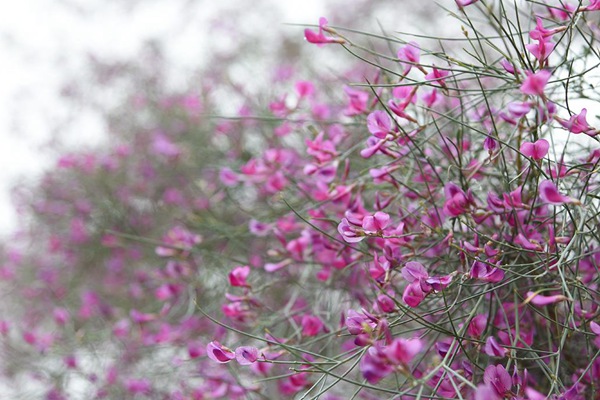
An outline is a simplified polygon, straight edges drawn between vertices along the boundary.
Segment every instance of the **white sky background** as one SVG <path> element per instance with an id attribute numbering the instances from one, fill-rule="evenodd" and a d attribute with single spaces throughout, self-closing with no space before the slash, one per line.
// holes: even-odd
<path id="1" fill-rule="evenodd" d="M 112 58 L 131 58 L 139 52 L 146 40 L 153 38 L 172 38 L 166 49 L 168 58 L 182 67 L 196 65 L 202 54 L 202 47 L 210 38 L 202 21 L 192 21 L 184 26 L 181 25 L 183 9 L 181 1 L 157 0 L 129 1 L 135 12 L 126 13 L 128 1 L 84 0 L 28 0 L 4 2 L 0 20 L 0 166 L 0 235 L 7 235 L 16 229 L 17 220 L 10 198 L 10 188 L 22 177 L 32 177 L 55 163 L 55 157 L 44 149 L 51 139 L 53 129 L 73 112 L 72 106 L 68 108 L 60 97 L 60 90 L 70 74 L 81 74 L 88 54 Z M 99 117 L 90 113 L 77 116 L 75 123 L 68 123 L 60 133 L 63 140 L 71 146 L 98 144 L 103 140 L 103 126 Z M 275 7 L 282 7 L 287 23 L 316 23 L 323 11 L 319 0 L 272 1 Z M 217 12 L 213 0 L 196 0 L 197 5 L 207 7 L 199 17 L 207 20 Z M 250 1 L 236 0 L 239 4 L 251 5 Z M 299 36 L 303 31 L 298 28 Z"/>

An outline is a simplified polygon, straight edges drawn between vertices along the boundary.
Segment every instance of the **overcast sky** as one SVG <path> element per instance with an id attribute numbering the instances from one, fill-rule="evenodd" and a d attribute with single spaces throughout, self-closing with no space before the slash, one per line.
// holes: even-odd
<path id="1" fill-rule="evenodd" d="M 202 56 L 203 41 L 211 39 L 204 24 L 197 20 L 182 27 L 183 1 L 157 0 L 132 1 L 82 0 L 30 0 L 6 2 L 0 15 L 0 51 L 2 55 L 0 66 L 0 236 L 14 231 L 17 221 L 10 201 L 9 188 L 24 176 L 30 179 L 55 162 L 55 155 L 41 151 L 51 139 L 53 129 L 72 112 L 60 99 L 60 89 L 69 75 L 82 72 L 88 53 L 111 58 L 124 58 L 136 55 L 146 40 L 154 38 L 171 38 L 167 56 L 184 67 L 195 65 Z M 102 124 L 98 116 L 91 113 L 77 116 L 76 121 L 65 126 L 61 134 L 66 143 L 73 145 L 98 143 L 103 139 Z M 315 23 L 323 11 L 319 0 L 273 1 L 274 6 L 283 8 L 287 23 Z M 202 8 L 197 17 L 208 20 L 216 11 L 213 0 L 198 0 L 194 4 Z"/>

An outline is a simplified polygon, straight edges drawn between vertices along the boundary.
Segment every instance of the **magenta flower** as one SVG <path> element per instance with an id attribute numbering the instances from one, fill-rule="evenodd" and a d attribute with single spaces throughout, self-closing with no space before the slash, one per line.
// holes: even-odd
<path id="1" fill-rule="evenodd" d="M 600 0 L 590 0 L 590 4 L 587 6 L 580 8 L 580 11 L 599 11 L 600 9 Z"/>
<path id="2" fill-rule="evenodd" d="M 391 362 L 396 365 L 401 364 L 405 365 L 411 362 L 416 355 L 423 349 L 423 343 L 418 339 L 409 339 L 397 338 L 392 341 L 392 343 L 385 347 L 385 351 L 386 355 Z"/>
<path id="3" fill-rule="evenodd" d="M 480 280 L 484 282 L 493 283 L 497 283 L 503 280 L 505 275 L 503 270 L 481 261 L 475 261 L 471 269 L 470 274 L 470 278 Z"/>
<path id="4" fill-rule="evenodd" d="M 250 272 L 250 266 L 240 266 L 235 268 L 230 272 L 228 276 L 230 285 L 236 287 L 250 287 L 246 280 Z"/>
<path id="5" fill-rule="evenodd" d="M 126 380 L 125 385 L 128 392 L 132 394 L 142 394 L 146 395 L 150 394 L 152 387 L 151 382 L 147 379 L 135 379 L 131 378 Z"/>
<path id="6" fill-rule="evenodd" d="M 546 40 L 541 40 L 536 43 L 528 44 L 525 47 L 533 56 L 537 58 L 540 63 L 543 63 L 554 49 L 555 45 L 554 43 Z"/>
<path id="7" fill-rule="evenodd" d="M 494 357 L 503 357 L 507 354 L 507 350 L 499 344 L 493 336 L 489 336 L 487 339 L 483 351 L 488 355 Z"/>
<path id="8" fill-rule="evenodd" d="M 485 369 L 484 374 L 484 380 L 485 384 L 489 385 L 493 388 L 497 395 L 503 398 L 510 393 L 512 386 L 512 379 L 510 375 L 502 365 L 495 366 L 491 365 Z"/>
<path id="9" fill-rule="evenodd" d="M 324 325 L 322 321 L 318 317 L 310 315 L 304 315 L 301 321 L 302 331 L 302 335 L 308 337 L 312 336 L 316 336 L 318 333 L 324 329 Z"/>
<path id="10" fill-rule="evenodd" d="M 208 357 L 212 360 L 218 363 L 227 363 L 236 357 L 235 353 L 230 349 L 224 346 L 217 341 L 213 341 L 208 343 L 206 347 L 206 352 Z"/>
<path id="11" fill-rule="evenodd" d="M 524 304 L 530 303 L 537 306 L 544 306 L 560 302 L 567 300 L 567 297 L 563 295 L 544 296 L 539 294 L 535 292 L 529 291 L 525 300 Z"/>
<path id="12" fill-rule="evenodd" d="M 575 134 L 584 133 L 590 136 L 595 136 L 599 131 L 589 125 L 586 118 L 587 114 L 587 109 L 583 108 L 581 112 L 570 117 L 569 121 L 556 117 L 556 118 L 560 124 L 570 132 Z"/>
<path id="13" fill-rule="evenodd" d="M 467 331 L 469 335 L 475 338 L 480 338 L 484 332 L 487 326 L 488 321 L 487 316 L 483 314 L 479 314 L 473 318 L 470 322 L 468 326 Z"/>
<path id="14" fill-rule="evenodd" d="M 445 78 L 449 75 L 449 71 L 445 70 L 441 70 L 437 68 L 433 64 L 433 70 L 427 74 L 426 73 L 425 79 L 432 82 L 436 82 L 443 86 L 445 85 Z"/>
<path id="15" fill-rule="evenodd" d="M 397 55 L 398 58 L 404 67 L 404 74 L 406 75 L 411 70 L 412 66 L 418 64 L 420 60 L 420 47 L 418 43 L 414 42 L 409 42 L 398 50 Z"/>
<path id="16" fill-rule="evenodd" d="M 539 197 L 543 202 L 555 205 L 559 205 L 567 203 L 581 204 L 579 200 L 560 194 L 560 193 L 554 183 L 550 180 L 543 180 L 539 185 Z"/>
<path id="17" fill-rule="evenodd" d="M 529 71 L 525 72 L 527 76 L 520 87 L 520 91 L 524 94 L 531 95 L 544 96 L 544 90 L 551 76 L 551 72 L 546 70 L 540 70 L 539 72 L 533 73 Z"/>
<path id="18" fill-rule="evenodd" d="M 390 221 L 390 216 L 386 213 L 379 211 L 372 215 L 365 216 L 362 222 L 362 228 L 366 234 L 382 234 L 384 229 L 387 227 Z"/>
<path id="19" fill-rule="evenodd" d="M 359 368 L 363 376 L 369 383 L 373 384 L 377 383 L 391 373 L 393 370 L 392 366 L 390 365 L 386 356 L 386 352 L 381 350 L 378 347 L 374 346 L 369 348 L 360 361 Z"/>
<path id="20" fill-rule="evenodd" d="M 358 230 L 356 226 L 352 224 L 350 224 L 347 218 L 343 218 L 337 228 L 338 231 L 344 240 L 348 243 L 357 243 L 361 241 L 366 237 L 364 233 L 360 230 Z"/>
<path id="21" fill-rule="evenodd" d="M 402 268 L 401 271 L 402 276 L 410 283 L 423 279 L 427 279 L 429 276 L 424 266 L 418 262 L 412 261 L 406 263 L 405 267 Z"/>
<path id="22" fill-rule="evenodd" d="M 241 365 L 248 365 L 252 364 L 256 362 L 259 356 L 259 352 L 256 347 L 248 346 L 242 346 L 235 349 L 235 357 L 237 362 Z"/>
<path id="23" fill-rule="evenodd" d="M 465 7 L 472 4 L 476 3 L 479 0 L 455 0 L 455 1 L 459 8 Z"/>
<path id="24" fill-rule="evenodd" d="M 305 35 L 305 39 L 310 43 L 316 44 L 320 46 L 324 44 L 338 43 L 341 44 L 345 43 L 343 39 L 339 38 L 326 37 L 322 31 L 328 31 L 327 23 L 329 23 L 325 17 L 321 17 L 319 20 L 319 29 L 317 33 L 309 29 L 305 29 L 304 33 Z"/>
<path id="25" fill-rule="evenodd" d="M 465 213 L 466 213 L 472 202 L 468 195 L 458 186 L 451 182 L 450 182 L 445 185 L 444 190 L 446 197 L 446 201 L 444 204 L 444 210 L 445 214 L 451 217 L 456 217 Z"/>
<path id="26" fill-rule="evenodd" d="M 548 152 L 549 146 L 549 142 L 544 139 L 538 139 L 535 143 L 527 142 L 523 142 L 520 149 L 521 153 L 526 156 L 531 158 L 535 160 L 540 160 L 544 158 Z"/>
<path id="27" fill-rule="evenodd" d="M 403 300 L 408 306 L 412 307 L 416 307 L 423 301 L 427 294 L 422 290 L 421 285 L 419 281 L 415 281 L 407 286 L 404 291 L 402 296 Z"/>
<path id="28" fill-rule="evenodd" d="M 392 128 L 392 123 L 391 119 L 387 113 L 383 111 L 377 111 L 372 112 L 368 115 L 367 120 L 367 127 L 370 133 L 374 136 L 380 139 L 385 139 L 390 132 Z"/>
<path id="29" fill-rule="evenodd" d="M 350 116 L 359 115 L 367 111 L 367 105 L 369 98 L 368 93 L 348 87 L 344 87 L 345 92 L 349 98 L 349 102 L 344 112 L 345 115 Z"/>
<path id="30" fill-rule="evenodd" d="M 506 59 L 502 59 L 500 62 L 500 64 L 504 69 L 505 71 L 510 73 L 514 75 L 515 73 L 515 69 L 512 63 Z"/>
<path id="31" fill-rule="evenodd" d="M 313 94 L 315 90 L 313 83 L 309 81 L 298 81 L 295 85 L 295 89 L 297 93 L 300 98 L 304 98 L 313 95 Z"/>

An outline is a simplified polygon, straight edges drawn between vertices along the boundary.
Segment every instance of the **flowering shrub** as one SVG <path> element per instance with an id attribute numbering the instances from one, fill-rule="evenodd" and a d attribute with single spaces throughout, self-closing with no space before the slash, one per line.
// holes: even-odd
<path id="1" fill-rule="evenodd" d="M 246 103 L 235 119 L 205 119 L 220 108 L 207 92 L 202 99 L 185 93 L 143 105 L 143 111 L 155 116 L 153 129 L 140 129 L 106 151 L 66 155 L 31 193 L 19 193 L 24 215 L 32 215 L 31 230 L 22 232 L 19 246 L 6 245 L 1 274 L 12 300 L 5 300 L 2 323 L 4 376 L 14 380 L 33 379 L 48 399 L 82 398 L 360 398 L 577 399 L 598 398 L 600 375 L 599 277 L 598 130 L 586 113 L 594 107 L 599 30 L 593 22 L 600 3 L 534 3 L 519 9 L 511 1 L 456 1 L 451 12 L 463 28 L 463 38 L 410 40 L 331 27 L 325 18 L 303 32 L 312 52 L 349 52 L 357 61 L 348 63 L 334 84 L 322 76 L 278 76 L 271 88 L 279 92 L 265 105 Z"/>

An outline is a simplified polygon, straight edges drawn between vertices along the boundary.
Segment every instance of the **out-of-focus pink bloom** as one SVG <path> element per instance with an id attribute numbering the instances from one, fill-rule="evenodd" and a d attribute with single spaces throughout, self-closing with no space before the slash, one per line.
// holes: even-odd
<path id="1" fill-rule="evenodd" d="M 193 233 L 181 226 L 176 226 L 170 230 L 162 239 L 163 243 L 169 246 L 158 246 L 155 251 L 157 255 L 164 257 L 177 256 L 175 255 L 187 256 L 192 248 L 196 245 L 202 242 L 202 236 Z"/>
<path id="2" fill-rule="evenodd" d="M 495 357 L 503 357 L 507 354 L 507 350 L 499 344 L 493 336 L 489 336 L 486 341 L 484 348 L 484 351 L 487 355 Z"/>
<path id="3" fill-rule="evenodd" d="M 547 6 L 547 9 L 551 17 L 560 21 L 566 21 L 571 19 L 572 13 L 576 10 L 576 6 L 571 3 L 561 2 L 562 8 L 555 6 Z"/>
<path id="4" fill-rule="evenodd" d="M 228 276 L 229 282 L 231 286 L 238 287 L 249 287 L 249 286 L 246 280 L 250 272 L 250 266 L 238 266 L 231 271 Z"/>
<path id="5" fill-rule="evenodd" d="M 380 139 L 385 139 L 390 132 L 392 128 L 392 123 L 391 119 L 387 113 L 383 111 L 378 110 L 369 114 L 367 118 L 367 127 L 370 133 L 374 136 Z"/>
<path id="6" fill-rule="evenodd" d="M 535 292 L 529 291 L 525 300 L 524 304 L 530 303 L 537 306 L 544 306 L 567 300 L 567 297 L 563 295 L 544 296 L 539 294 Z"/>
<path id="7" fill-rule="evenodd" d="M 398 58 L 404 67 L 404 74 L 406 74 L 411 70 L 412 66 L 418 64 L 420 60 L 420 47 L 418 43 L 414 42 L 409 42 L 398 50 L 397 55 Z"/>
<path id="8" fill-rule="evenodd" d="M 470 278 L 480 280 L 484 282 L 492 283 L 496 283 L 501 282 L 504 278 L 504 271 L 501 269 L 485 263 L 480 261 L 475 261 L 471 269 L 470 274 Z"/>
<path id="9" fill-rule="evenodd" d="M 213 341 L 207 344 L 206 350 L 207 356 L 212 360 L 219 363 L 227 363 L 236 357 L 235 353 L 230 349 L 224 346 L 217 341 Z"/>
<path id="10" fill-rule="evenodd" d="M 313 95 L 313 94 L 315 90 L 314 85 L 309 81 L 300 81 L 295 84 L 295 89 L 297 93 L 300 98 L 304 98 Z"/>
<path id="11" fill-rule="evenodd" d="M 539 185 L 539 195 L 541 200 L 546 203 L 557 205 L 565 204 L 566 203 L 581 204 L 579 200 L 560 194 L 560 193 L 554 183 L 550 180 L 543 180 Z"/>
<path id="12" fill-rule="evenodd" d="M 368 93 L 348 87 L 344 87 L 345 92 L 349 98 L 349 102 L 344 112 L 345 115 L 350 116 L 359 115 L 363 113 L 367 110 L 367 105 L 369 98 Z"/>
<path id="13" fill-rule="evenodd" d="M 402 268 L 401 271 L 402 276 L 409 282 L 412 283 L 421 279 L 427 279 L 429 276 L 425 268 L 420 262 L 411 261 L 406 263 L 405 267 Z"/>
<path id="14" fill-rule="evenodd" d="M 502 400 L 502 397 L 498 395 L 494 388 L 488 384 L 479 384 L 475 392 L 474 400 Z"/>
<path id="15" fill-rule="evenodd" d="M 530 95 L 544 96 L 544 91 L 547 84 L 551 76 L 551 72 L 546 70 L 540 70 L 539 72 L 533 73 L 529 71 L 525 72 L 527 76 L 520 87 L 520 91 L 525 94 Z"/>
<path id="16" fill-rule="evenodd" d="M 397 365 L 401 364 L 405 365 L 411 362 L 416 355 L 423 349 L 423 343 L 418 339 L 410 339 L 396 338 L 389 345 L 385 347 L 385 352 L 390 362 Z"/>
<path id="17" fill-rule="evenodd" d="M 322 329 L 323 331 L 324 326 L 323 322 L 318 317 L 309 315 L 304 315 L 301 321 L 302 331 L 302 335 L 310 337 L 311 336 L 316 336 Z"/>
<path id="18" fill-rule="evenodd" d="M 328 30 L 327 24 L 328 22 L 324 16 L 319 19 L 319 29 L 317 33 L 309 29 L 305 29 L 304 33 L 305 35 L 305 39 L 310 43 L 316 44 L 320 46 L 324 44 L 338 43 L 341 44 L 345 43 L 344 39 L 338 38 L 326 37 L 323 32 Z"/>
<path id="19" fill-rule="evenodd" d="M 550 54 L 554 49 L 555 45 L 553 42 L 545 41 L 541 41 L 537 43 L 528 44 L 525 46 L 528 51 L 542 63 L 547 59 Z"/>
<path id="20" fill-rule="evenodd" d="M 254 219 L 252 219 L 249 223 L 249 231 L 253 234 L 257 236 L 262 237 L 268 235 L 272 228 L 272 224 L 263 223 Z"/>
<path id="21" fill-rule="evenodd" d="M 549 146 L 549 142 L 544 139 L 540 139 L 533 143 L 529 142 L 523 142 L 520 149 L 521 153 L 526 156 L 534 159 L 535 160 L 540 160 L 544 158 L 548 152 Z"/>
<path id="22" fill-rule="evenodd" d="M 459 8 L 465 7 L 472 4 L 476 3 L 479 0 L 455 0 L 455 1 Z"/>
<path id="23" fill-rule="evenodd" d="M 484 332 L 487 326 L 488 321 L 487 320 L 487 315 L 479 314 L 473 318 L 470 322 L 468 326 L 467 331 L 469 335 L 475 338 L 480 338 Z"/>
<path id="24" fill-rule="evenodd" d="M 181 148 L 172 142 L 169 137 L 163 134 L 159 133 L 155 135 L 152 145 L 152 151 L 156 154 L 165 156 L 169 158 L 176 158 L 182 154 Z"/>
<path id="25" fill-rule="evenodd" d="M 555 34 L 566 29 L 563 27 L 552 29 L 548 29 L 544 28 L 542 19 L 540 17 L 536 17 L 536 28 L 530 31 L 529 35 L 532 39 L 540 41 L 546 40 Z"/>
<path id="26" fill-rule="evenodd" d="M 219 174 L 219 178 L 222 184 L 228 187 L 232 187 L 237 185 L 240 181 L 238 174 L 237 174 L 229 168 L 225 167 L 220 170 Z"/>
<path id="27" fill-rule="evenodd" d="M 594 128 L 589 125 L 586 118 L 587 114 L 587 109 L 583 108 L 581 112 L 570 117 L 571 118 L 567 121 L 561 118 L 556 118 L 560 124 L 570 132 L 575 134 L 584 133 L 590 136 L 594 136 L 598 134 L 598 130 Z"/>
<path id="28" fill-rule="evenodd" d="M 141 394 L 146 395 L 150 393 L 152 389 L 151 382 L 147 379 L 135 379 L 131 378 L 126 380 L 125 385 L 126 390 L 132 394 Z"/>
<path id="29" fill-rule="evenodd" d="M 449 71 L 439 69 L 434 65 L 432 66 L 433 70 L 426 75 L 425 79 L 432 82 L 436 82 L 443 86 L 445 85 L 445 78 L 449 75 Z"/>
<path id="30" fill-rule="evenodd" d="M 241 365 L 248 365 L 252 364 L 256 362 L 259 356 L 259 352 L 256 347 L 248 346 L 242 346 L 235 349 L 235 357 L 237 362 Z"/>
<path id="31" fill-rule="evenodd" d="M 389 363 L 384 351 L 382 351 L 375 346 L 369 348 L 360 361 L 359 368 L 364 378 L 371 384 L 375 384 L 388 375 L 393 371 L 393 367 Z"/>
<path id="32" fill-rule="evenodd" d="M 366 333 L 370 333 L 374 330 L 377 325 L 377 323 L 374 319 L 369 316 L 365 314 L 360 314 L 354 310 L 348 310 L 346 314 L 345 323 L 348 330 L 351 335 L 358 335 Z"/>
<path id="33" fill-rule="evenodd" d="M 580 8 L 580 11 L 599 11 L 600 9 L 600 0 L 590 0 L 590 4 L 587 6 Z"/>
<path id="34" fill-rule="evenodd" d="M 468 195 L 458 186 L 451 182 L 449 182 L 445 185 L 444 190 L 446 197 L 446 201 L 444 204 L 444 210 L 445 214 L 451 217 L 456 217 L 462 214 L 466 213 L 472 202 Z"/>
<path id="35" fill-rule="evenodd" d="M 515 73 L 515 69 L 513 65 L 510 61 L 506 59 L 502 59 L 500 62 L 500 64 L 505 70 L 506 71 L 514 75 Z"/>
<path id="36" fill-rule="evenodd" d="M 417 280 L 407 286 L 404 291 L 402 296 L 403 300 L 408 306 L 412 307 L 416 307 L 423 301 L 427 294 L 422 289 L 421 285 Z"/>

